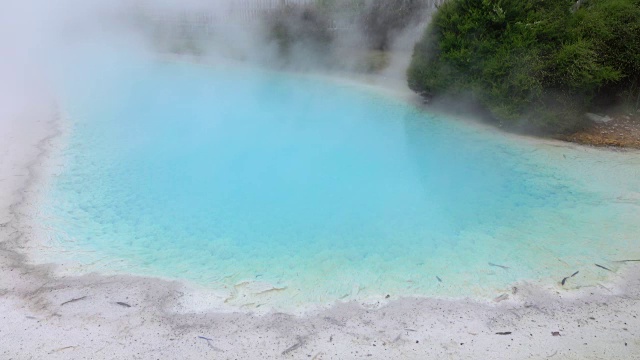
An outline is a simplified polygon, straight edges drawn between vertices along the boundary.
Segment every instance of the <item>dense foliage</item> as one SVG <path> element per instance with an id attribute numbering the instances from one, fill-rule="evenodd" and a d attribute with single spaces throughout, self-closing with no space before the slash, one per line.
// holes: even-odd
<path id="1" fill-rule="evenodd" d="M 271 39 L 277 42 L 281 55 L 288 56 L 293 45 L 303 39 L 306 45 L 316 49 L 322 49 L 332 41 L 333 35 L 330 31 L 330 18 L 321 12 L 315 10 L 315 7 L 305 4 L 284 7 L 271 15 L 267 22 L 269 28 L 267 33 Z"/>
<path id="2" fill-rule="evenodd" d="M 266 21 L 267 28 L 265 32 L 271 40 L 276 42 L 282 55 L 287 56 L 293 46 L 299 45 L 311 51 L 308 56 L 327 56 L 333 46 L 338 42 L 338 37 L 349 38 L 345 45 L 359 50 L 378 51 L 385 51 L 389 49 L 395 35 L 423 20 L 423 16 L 429 4 L 429 0 L 317 0 L 313 2 L 291 3 L 285 3 L 277 10 L 268 15 Z M 337 45 L 345 46 L 344 42 Z"/>
<path id="3" fill-rule="evenodd" d="M 427 97 L 446 95 L 469 97 L 486 108 L 499 123 L 508 126 L 548 132 L 562 132 L 570 130 L 582 124 L 584 112 L 596 104 L 604 107 L 623 100 L 634 104 L 640 91 L 640 0 L 517 0 L 449 0 L 440 7 L 421 41 L 416 45 L 411 65 L 408 71 L 409 87 Z"/>
<path id="4" fill-rule="evenodd" d="M 368 46 L 376 50 L 388 50 L 391 44 L 392 38 L 396 32 L 400 31 L 414 23 L 419 22 L 429 2 L 421 0 L 372 0 L 364 9 L 360 15 L 358 20 L 368 42 Z"/>

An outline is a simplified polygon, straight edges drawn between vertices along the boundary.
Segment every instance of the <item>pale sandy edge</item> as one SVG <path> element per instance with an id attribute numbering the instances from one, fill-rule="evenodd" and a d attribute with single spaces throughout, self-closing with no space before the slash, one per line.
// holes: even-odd
<path id="1" fill-rule="evenodd" d="M 12 132 L 0 146 L 0 359 L 257 359 L 280 358 L 313 359 L 585 359 L 640 359 L 640 267 L 630 264 L 609 283 L 567 292 L 560 288 L 542 289 L 525 283 L 516 285 L 517 292 L 501 303 L 482 303 L 469 300 L 450 300 L 419 298 L 399 298 L 379 307 L 354 302 L 342 303 L 301 316 L 279 313 L 260 315 L 238 312 L 189 311 L 183 299 L 196 296 L 185 284 L 152 278 L 129 276 L 106 276 L 98 274 L 60 277 L 53 276 L 52 265 L 32 265 L 28 263 L 26 250 L 32 234 L 28 209 L 46 176 L 45 165 L 60 138 L 62 124 L 56 115 L 46 119 L 30 119 L 5 130 Z"/>

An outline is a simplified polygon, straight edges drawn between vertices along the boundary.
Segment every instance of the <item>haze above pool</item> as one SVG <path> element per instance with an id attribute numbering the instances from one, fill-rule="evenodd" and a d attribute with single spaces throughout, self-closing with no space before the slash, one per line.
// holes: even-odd
<path id="1" fill-rule="evenodd" d="M 522 278 L 553 282 L 579 268 L 584 276 L 574 283 L 582 284 L 605 277 L 591 263 L 611 261 L 622 255 L 640 255 L 633 243 L 639 231 L 633 221 L 639 219 L 637 156 L 545 146 L 512 139 L 454 120 L 433 115 L 385 95 L 357 86 L 305 76 L 220 65 L 208 67 L 183 63 L 134 61 L 122 63 L 115 61 L 97 72 L 77 68 L 66 76 L 65 107 L 73 124 L 63 156 L 65 165 L 44 201 L 48 230 L 63 248 L 86 254 L 73 259 L 87 270 L 115 271 L 187 279 L 219 292 L 228 303 L 253 307 L 265 304 L 283 308 L 296 304 L 325 303 L 340 299 L 409 295 L 460 296 L 492 296 Z M 96 70 L 95 64 L 85 64 L 85 69 Z M 509 266 L 506 270 L 488 263 Z"/>

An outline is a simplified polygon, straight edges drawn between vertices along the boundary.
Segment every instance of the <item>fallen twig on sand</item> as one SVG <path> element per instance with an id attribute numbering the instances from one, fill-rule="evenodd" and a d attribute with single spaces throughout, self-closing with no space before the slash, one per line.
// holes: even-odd
<path id="1" fill-rule="evenodd" d="M 202 339 L 206 341 L 207 341 L 208 346 L 214 350 L 220 352 L 224 352 L 222 349 L 218 348 L 211 344 L 211 341 L 213 341 L 213 339 L 202 336 L 198 336 L 197 338 Z"/>
<path id="2" fill-rule="evenodd" d="M 123 302 L 116 302 L 116 304 L 124 307 L 130 308 L 132 306 L 128 304 Z"/>
<path id="3" fill-rule="evenodd" d="M 81 296 L 83 297 L 75 298 L 64 302 L 59 306 L 62 306 L 71 303 L 79 301 L 84 299 L 88 297 L 86 296 Z"/>
<path id="4" fill-rule="evenodd" d="M 58 352 L 70 349 L 73 349 L 77 347 L 78 346 L 66 346 L 61 348 L 55 349 L 49 352 L 48 354 L 52 354 Z"/>
<path id="5" fill-rule="evenodd" d="M 633 259 L 629 260 L 620 260 L 614 262 L 640 262 L 640 259 Z"/>
<path id="6" fill-rule="evenodd" d="M 579 271 L 574 272 L 573 274 L 562 279 L 561 284 L 563 287 L 565 284 L 567 279 L 571 278 L 572 277 L 573 277 L 579 273 Z"/>
<path id="7" fill-rule="evenodd" d="M 594 265 L 600 268 L 604 269 L 608 271 L 613 272 L 612 270 L 604 266 L 597 264 Z"/>
<path id="8" fill-rule="evenodd" d="M 509 335 L 513 333 L 511 332 L 497 332 L 494 334 L 501 335 Z"/>
<path id="9" fill-rule="evenodd" d="M 506 270 L 511 269 L 507 266 L 502 265 L 491 263 L 493 262 L 489 262 L 488 265 L 495 267 L 498 267 Z"/>
<path id="10" fill-rule="evenodd" d="M 297 336 L 298 342 L 293 345 L 282 352 L 282 355 L 285 355 L 299 348 L 304 345 L 305 341 L 305 340 L 303 337 Z"/>

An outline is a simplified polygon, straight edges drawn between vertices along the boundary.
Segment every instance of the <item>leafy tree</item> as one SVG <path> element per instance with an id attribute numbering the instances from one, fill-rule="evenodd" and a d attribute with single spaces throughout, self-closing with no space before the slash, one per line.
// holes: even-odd
<path id="1" fill-rule="evenodd" d="M 593 103 L 594 98 L 602 98 L 604 93 L 615 99 L 617 94 L 637 88 L 640 71 L 640 0 L 583 0 L 577 3 L 571 0 L 449 0 L 440 7 L 420 42 L 416 45 L 408 75 L 409 87 L 427 97 L 468 94 L 472 99 L 488 109 L 497 122 L 509 127 L 546 132 L 563 132 L 583 125 L 583 114 Z"/>

